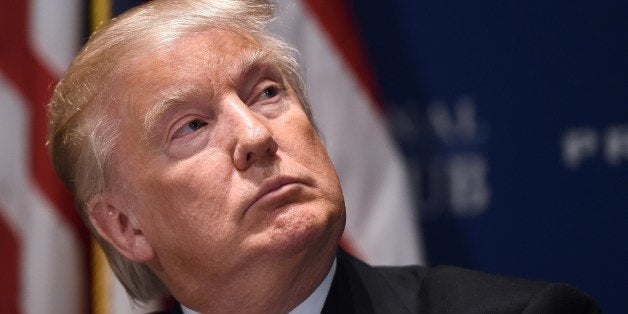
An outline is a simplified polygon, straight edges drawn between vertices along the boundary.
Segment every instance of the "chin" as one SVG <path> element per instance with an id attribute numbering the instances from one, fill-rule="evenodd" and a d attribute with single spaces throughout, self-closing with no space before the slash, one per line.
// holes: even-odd
<path id="1" fill-rule="evenodd" d="M 275 218 L 274 223 L 268 232 L 270 250 L 273 254 L 284 255 L 295 255 L 303 252 L 312 251 L 320 254 L 325 250 L 330 249 L 335 251 L 338 242 L 344 228 L 344 211 L 340 210 L 339 213 L 331 212 L 320 212 L 313 210 L 307 206 L 296 206 L 293 208 L 288 208 Z"/>

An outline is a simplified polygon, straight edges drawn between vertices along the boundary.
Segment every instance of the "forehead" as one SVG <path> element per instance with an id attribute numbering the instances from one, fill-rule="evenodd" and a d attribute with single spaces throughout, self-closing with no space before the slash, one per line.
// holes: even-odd
<path id="1" fill-rule="evenodd" d="M 124 87 L 129 87 L 133 89 L 145 87 L 160 87 L 179 83 L 192 82 L 196 80 L 209 81 L 216 81 L 227 76 L 232 76 L 240 71 L 258 55 L 263 52 L 262 47 L 253 37 L 233 32 L 212 29 L 185 35 L 164 46 L 153 47 L 147 46 L 138 48 L 129 54 L 120 67 L 117 76 L 124 81 Z"/>
<path id="2" fill-rule="evenodd" d="M 237 78 L 254 66 L 257 65 L 274 63 L 271 52 L 262 48 L 258 41 L 250 36 L 222 30 L 207 30 L 184 36 L 164 47 L 148 47 L 134 51 L 122 62 L 115 80 L 113 93 L 122 105 L 121 116 L 140 119 L 146 130 L 155 119 L 179 100 L 201 93 L 206 97 L 221 91 L 216 89 L 236 82 Z"/>

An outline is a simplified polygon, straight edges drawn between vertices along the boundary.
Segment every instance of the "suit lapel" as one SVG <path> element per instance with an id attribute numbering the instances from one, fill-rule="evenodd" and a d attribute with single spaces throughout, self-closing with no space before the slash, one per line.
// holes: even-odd
<path id="1" fill-rule="evenodd" d="M 342 250 L 339 250 L 337 256 L 337 267 L 329 294 L 324 306 L 322 314 L 343 313 L 407 313 L 412 311 L 406 305 L 403 299 L 391 285 L 389 281 L 378 269 L 371 267 L 352 257 Z"/>

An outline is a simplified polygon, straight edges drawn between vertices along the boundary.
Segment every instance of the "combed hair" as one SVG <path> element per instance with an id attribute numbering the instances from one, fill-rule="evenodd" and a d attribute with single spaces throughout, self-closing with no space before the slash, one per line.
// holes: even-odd
<path id="1" fill-rule="evenodd" d="M 96 202 L 104 192 L 114 191 L 117 173 L 114 167 L 114 154 L 119 133 L 119 117 L 112 116 L 106 105 L 115 101 L 114 96 L 108 94 L 107 87 L 125 57 L 138 52 L 147 52 L 151 49 L 159 49 L 186 35 L 211 29 L 225 30 L 252 36 L 266 49 L 270 51 L 290 85 L 295 91 L 309 118 L 311 114 L 304 92 L 304 88 L 292 48 L 266 31 L 265 27 L 274 18 L 273 5 L 267 0 L 153 0 L 114 19 L 92 35 L 56 87 L 49 106 L 48 144 L 55 170 L 72 192 L 79 212 L 84 222 L 103 249 L 114 272 L 134 300 L 143 301 L 170 295 L 157 276 L 145 265 L 131 262 L 120 254 L 97 233 L 91 223 L 87 212 L 92 202 Z"/>

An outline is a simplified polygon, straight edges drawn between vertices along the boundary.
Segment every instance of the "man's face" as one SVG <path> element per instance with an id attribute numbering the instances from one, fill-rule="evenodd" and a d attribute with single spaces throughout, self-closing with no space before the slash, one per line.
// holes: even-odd
<path id="1" fill-rule="evenodd" d="M 344 226 L 344 203 L 337 176 L 317 133 L 309 121 L 296 96 L 276 65 L 253 39 L 233 33 L 213 30 L 195 34 L 180 39 L 166 49 L 139 55 L 121 66 L 124 71 L 112 91 L 124 105 L 117 108 L 122 130 L 117 155 L 119 177 L 129 185 L 122 193 L 146 240 L 156 253 L 152 266 L 176 274 L 186 280 L 199 275 L 216 277 L 225 276 L 255 261 L 266 261 L 318 250 L 334 250 Z"/>

